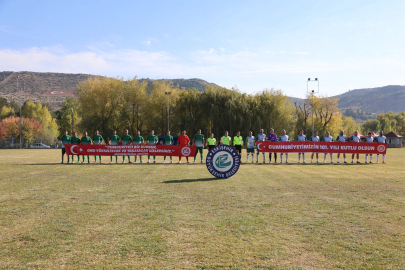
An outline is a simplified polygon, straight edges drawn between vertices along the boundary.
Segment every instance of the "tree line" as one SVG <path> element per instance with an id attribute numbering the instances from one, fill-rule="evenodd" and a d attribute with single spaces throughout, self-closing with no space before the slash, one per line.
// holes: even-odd
<path id="1" fill-rule="evenodd" d="M 267 134 L 272 127 L 278 135 L 284 128 L 291 137 L 295 137 L 302 128 L 309 137 L 312 132 L 312 112 L 314 116 L 314 129 L 322 135 L 329 130 L 332 136 L 336 136 L 342 128 L 349 136 L 356 130 L 363 132 L 384 130 L 385 132 L 394 131 L 404 135 L 405 131 L 405 111 L 397 114 L 391 112 L 380 115 L 376 119 L 366 121 L 362 126 L 351 117 L 343 116 L 339 108 L 337 98 L 318 97 L 309 95 L 301 104 L 294 103 L 280 90 L 268 89 L 252 94 L 243 93 L 238 90 L 209 86 L 203 92 L 195 89 L 181 89 L 170 81 L 155 81 L 150 85 L 147 80 L 139 81 L 136 77 L 126 80 L 119 78 L 93 77 L 78 84 L 74 96 L 65 98 L 60 110 L 55 111 L 39 102 L 26 101 L 22 107 L 23 125 L 22 141 L 31 142 L 38 137 L 51 139 L 61 136 L 65 130 L 75 131 L 80 135 L 85 131 L 91 134 L 97 130 L 107 139 L 115 129 L 121 135 L 127 128 L 132 136 L 139 130 L 144 136 L 152 130 L 159 135 L 163 135 L 169 126 L 172 135 L 178 135 L 183 130 L 192 135 L 200 128 L 206 136 L 213 132 L 217 138 L 222 136 L 226 130 L 232 135 L 239 131 L 245 137 L 250 130 L 256 135 L 262 127 Z M 0 139 L 13 137 L 19 141 L 19 107 L 16 103 L 0 98 Z"/>

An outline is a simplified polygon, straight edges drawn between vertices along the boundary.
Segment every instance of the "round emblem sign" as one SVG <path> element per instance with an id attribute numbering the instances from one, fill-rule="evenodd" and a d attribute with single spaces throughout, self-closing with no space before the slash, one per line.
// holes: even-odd
<path id="1" fill-rule="evenodd" d="M 209 172 L 214 176 L 218 178 L 228 178 L 234 175 L 238 170 L 241 162 L 240 157 L 238 153 L 233 146 L 226 145 L 218 145 L 210 150 L 206 158 L 206 165 Z"/>
<path id="2" fill-rule="evenodd" d="M 183 147 L 181 150 L 182 155 L 187 156 L 189 156 L 191 152 L 191 149 L 188 147 Z"/>
<path id="3" fill-rule="evenodd" d="M 383 145 L 379 145 L 377 148 L 378 151 L 380 152 L 384 152 L 385 150 L 385 146 Z"/>

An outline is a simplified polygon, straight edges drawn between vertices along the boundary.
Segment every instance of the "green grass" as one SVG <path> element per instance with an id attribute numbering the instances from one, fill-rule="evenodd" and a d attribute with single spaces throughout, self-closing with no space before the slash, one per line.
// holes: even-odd
<path id="1" fill-rule="evenodd" d="M 60 150 L 0 150 L 0 269 L 100 269 L 123 268 L 146 269 L 402 269 L 405 264 L 405 182 L 404 171 L 405 149 L 388 149 L 387 164 L 359 165 L 303 165 L 243 164 L 235 176 L 226 180 L 213 179 L 203 164 L 163 164 L 121 165 L 94 164 L 72 165 L 60 164 Z M 297 154 L 292 154 L 289 162 L 297 162 Z"/>

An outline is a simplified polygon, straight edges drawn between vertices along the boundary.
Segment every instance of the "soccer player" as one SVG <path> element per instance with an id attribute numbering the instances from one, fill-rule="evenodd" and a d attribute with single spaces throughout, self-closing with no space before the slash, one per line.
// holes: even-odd
<path id="1" fill-rule="evenodd" d="M 187 131 L 183 130 L 181 135 L 179 137 L 177 141 L 178 145 L 183 146 L 181 147 L 188 146 L 190 145 L 190 140 L 188 136 L 187 137 L 186 132 Z M 179 162 L 177 163 L 181 163 L 181 154 L 179 157 Z M 186 156 L 187 163 L 189 163 L 188 156 Z"/>
<path id="2" fill-rule="evenodd" d="M 334 142 L 334 140 L 332 136 L 330 136 L 330 132 L 328 131 L 326 131 L 326 133 L 324 137 L 322 139 L 323 142 Z M 332 165 L 334 163 L 333 160 L 333 153 L 329 153 Z M 324 153 L 324 163 L 326 163 L 326 159 L 327 153 Z"/>
<path id="3" fill-rule="evenodd" d="M 243 145 L 243 139 L 241 135 L 240 137 L 240 131 L 238 131 L 236 135 L 237 136 L 234 136 L 233 144 L 238 153 L 239 153 L 239 154 L 241 158 L 241 153 Z"/>
<path id="4" fill-rule="evenodd" d="M 310 141 L 317 142 L 321 141 L 319 139 L 318 133 L 315 131 L 313 136 L 311 136 Z M 317 163 L 319 162 L 318 157 L 318 153 L 316 153 L 313 152 L 311 156 L 311 163 L 313 163 L 313 160 L 314 154 L 316 154 Z"/>
<path id="5" fill-rule="evenodd" d="M 173 137 L 170 134 L 170 130 L 168 130 L 167 129 L 166 134 L 164 137 L 164 141 L 163 139 L 164 145 L 172 145 L 174 141 Z M 163 163 L 167 162 L 166 161 L 166 156 L 164 156 L 164 160 Z M 173 163 L 172 158 L 172 156 L 170 156 L 170 162 Z"/>
<path id="6" fill-rule="evenodd" d="M 65 129 L 64 134 L 61 138 L 62 146 L 62 162 L 61 162 L 63 165 L 64 161 L 64 156 L 66 152 L 65 148 L 65 144 L 70 144 L 71 142 L 71 137 L 72 136 L 68 135 L 68 131 L 66 130 Z M 70 161 L 69 155 L 67 155 L 68 160 L 67 163 L 71 162 Z"/>
<path id="7" fill-rule="evenodd" d="M 90 137 L 89 137 L 87 132 L 84 132 L 83 137 L 81 139 L 81 144 L 91 144 L 92 141 Z M 90 156 L 88 154 L 87 158 L 89 164 L 90 162 Z M 85 157 L 83 154 L 82 159 L 83 160 L 82 163 L 84 163 Z"/>
<path id="8" fill-rule="evenodd" d="M 273 142 L 277 142 L 277 136 L 274 132 L 274 129 L 272 128 L 271 127 L 270 132 L 267 136 L 266 140 L 269 141 Z M 277 162 L 277 153 L 273 153 L 274 154 L 274 158 L 276 164 Z M 271 163 L 271 159 L 272 153 L 269 153 L 269 163 Z"/>
<path id="9" fill-rule="evenodd" d="M 81 143 L 81 141 L 79 137 L 77 137 L 77 133 L 75 132 L 73 132 L 73 134 L 71 138 L 71 144 L 73 144 L 77 145 Z M 78 154 L 77 156 L 78 160 L 77 163 L 80 163 L 80 158 Z M 74 161 L 74 155 L 72 155 L 72 164 Z"/>
<path id="10" fill-rule="evenodd" d="M 361 137 L 360 137 L 358 132 L 357 129 L 350 139 L 351 142 L 359 143 L 361 141 Z M 350 163 L 354 163 L 354 157 L 355 155 L 353 152 L 352 157 L 352 162 Z M 357 163 L 360 163 L 359 158 L 359 154 L 356 154 L 357 156 Z"/>
<path id="11" fill-rule="evenodd" d="M 133 144 L 137 145 L 142 144 L 144 143 L 144 139 L 141 135 L 140 137 L 140 131 L 137 131 L 137 135 L 135 136 L 134 136 L 133 140 Z M 140 155 L 140 163 L 143 163 L 142 159 L 142 155 Z M 137 161 L 137 157 L 135 154 L 135 164 Z"/>
<path id="12" fill-rule="evenodd" d="M 203 149 L 205 142 L 204 136 L 205 135 L 201 134 L 201 129 L 198 129 L 197 132 L 198 133 L 194 135 L 193 140 L 193 145 L 197 146 L 194 158 L 194 164 L 196 161 L 196 157 L 198 152 L 200 152 L 201 162 L 202 164 L 203 162 Z"/>
<path id="13" fill-rule="evenodd" d="M 289 142 L 290 140 L 288 135 L 286 135 L 286 131 L 284 130 L 282 130 L 282 135 L 280 136 L 278 141 L 281 142 Z M 282 164 L 283 162 L 283 153 L 280 154 L 280 160 Z M 286 157 L 286 163 L 288 163 L 288 153 L 285 153 Z"/>
<path id="14" fill-rule="evenodd" d="M 98 132 L 100 131 L 96 130 L 95 135 L 93 137 L 93 144 L 96 145 L 101 145 L 103 141 L 104 141 L 102 136 L 98 134 L 100 133 Z M 97 161 L 97 157 L 96 155 L 94 156 L 95 160 L 94 163 L 98 162 Z M 99 156 L 100 162 L 101 163 L 102 163 L 101 159 L 101 155 Z"/>
<path id="15" fill-rule="evenodd" d="M 220 143 L 224 145 L 232 145 L 232 140 L 230 136 L 229 135 L 228 131 L 225 131 L 225 135 L 221 137 Z"/>
<path id="16" fill-rule="evenodd" d="M 373 137 L 372 138 L 372 134 L 373 133 L 369 132 L 367 137 L 366 137 L 362 140 L 367 143 L 374 143 L 375 141 Z M 366 154 L 365 157 L 365 163 L 367 163 L 368 154 Z M 370 154 L 370 162 L 372 165 L 372 154 Z"/>
<path id="17" fill-rule="evenodd" d="M 299 135 L 297 135 L 296 140 L 297 141 L 306 141 L 306 135 L 304 135 L 304 130 L 300 130 L 299 133 Z M 301 161 L 301 154 L 302 154 L 303 158 L 303 164 L 307 163 L 305 161 L 305 153 L 300 153 L 298 153 L 298 163 L 302 162 Z"/>
<path id="18" fill-rule="evenodd" d="M 337 136 L 336 141 L 341 142 L 347 142 L 347 136 L 343 134 L 345 133 L 344 130 L 340 130 L 340 134 Z M 347 163 L 346 158 L 345 152 L 344 154 L 343 152 L 344 162 L 345 163 Z M 338 152 L 337 159 L 337 163 L 339 163 L 340 152 L 339 154 Z"/>
<path id="19" fill-rule="evenodd" d="M 109 140 L 109 144 L 112 145 L 118 145 L 120 140 L 120 138 L 117 134 L 116 130 L 114 130 L 113 133 L 114 134 L 110 136 Z M 110 156 L 110 163 L 112 163 L 113 157 L 114 156 Z M 118 161 L 118 156 L 116 156 L 116 164 Z"/>
<path id="20" fill-rule="evenodd" d="M 122 145 L 130 145 L 133 141 L 132 137 L 133 136 L 129 135 L 129 132 L 126 128 L 124 135 L 121 136 L 121 139 Z M 128 163 L 132 163 L 130 159 L 130 156 L 128 156 Z M 125 163 L 125 156 L 123 156 L 123 160 L 122 163 Z"/>
<path id="21" fill-rule="evenodd" d="M 384 136 L 384 132 L 382 131 L 380 131 L 380 136 L 376 137 L 375 142 L 380 143 L 386 143 L 386 137 Z M 385 156 L 387 155 L 383 154 L 383 162 L 381 163 L 385 164 Z M 376 161 L 378 164 L 379 160 L 379 154 L 377 154 L 377 161 Z"/>
<path id="22" fill-rule="evenodd" d="M 158 142 L 158 138 L 155 134 L 154 136 L 154 130 L 151 130 L 150 135 L 148 135 L 147 140 L 148 144 L 151 145 L 156 145 Z M 154 161 L 152 162 L 156 163 L 156 156 L 153 156 Z M 148 154 L 148 163 L 150 163 L 150 157 Z"/>
<path id="23" fill-rule="evenodd" d="M 207 144 L 209 151 L 214 147 L 216 146 L 216 138 L 215 140 L 214 135 L 215 134 L 211 133 L 209 138 L 207 140 Z"/>
<path id="24" fill-rule="evenodd" d="M 259 134 L 257 134 L 256 139 L 256 141 L 266 141 L 266 134 L 264 134 L 264 130 L 262 129 L 261 128 Z M 257 158 L 256 163 L 258 163 L 259 159 L 259 148 L 257 148 Z M 265 163 L 265 153 L 261 153 L 263 154 L 263 163 Z"/>
<path id="25" fill-rule="evenodd" d="M 254 137 L 252 131 L 250 131 L 247 136 L 245 141 L 246 145 L 247 153 L 247 161 L 245 162 L 249 162 L 249 154 L 251 154 L 252 163 L 254 162 L 254 158 L 255 140 L 255 135 Z"/>

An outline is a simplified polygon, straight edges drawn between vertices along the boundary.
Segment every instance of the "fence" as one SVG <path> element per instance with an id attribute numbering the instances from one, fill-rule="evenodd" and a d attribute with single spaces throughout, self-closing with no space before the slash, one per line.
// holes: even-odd
<path id="1" fill-rule="evenodd" d="M 37 138 L 34 142 L 30 143 L 26 142 L 21 142 L 21 148 L 61 148 L 61 142 L 55 138 L 53 140 L 47 139 Z M 0 140 L 0 148 L 4 148 L 11 149 L 16 148 L 14 149 L 20 148 L 20 143 L 19 139 L 11 138 L 6 138 L 2 140 Z"/>

